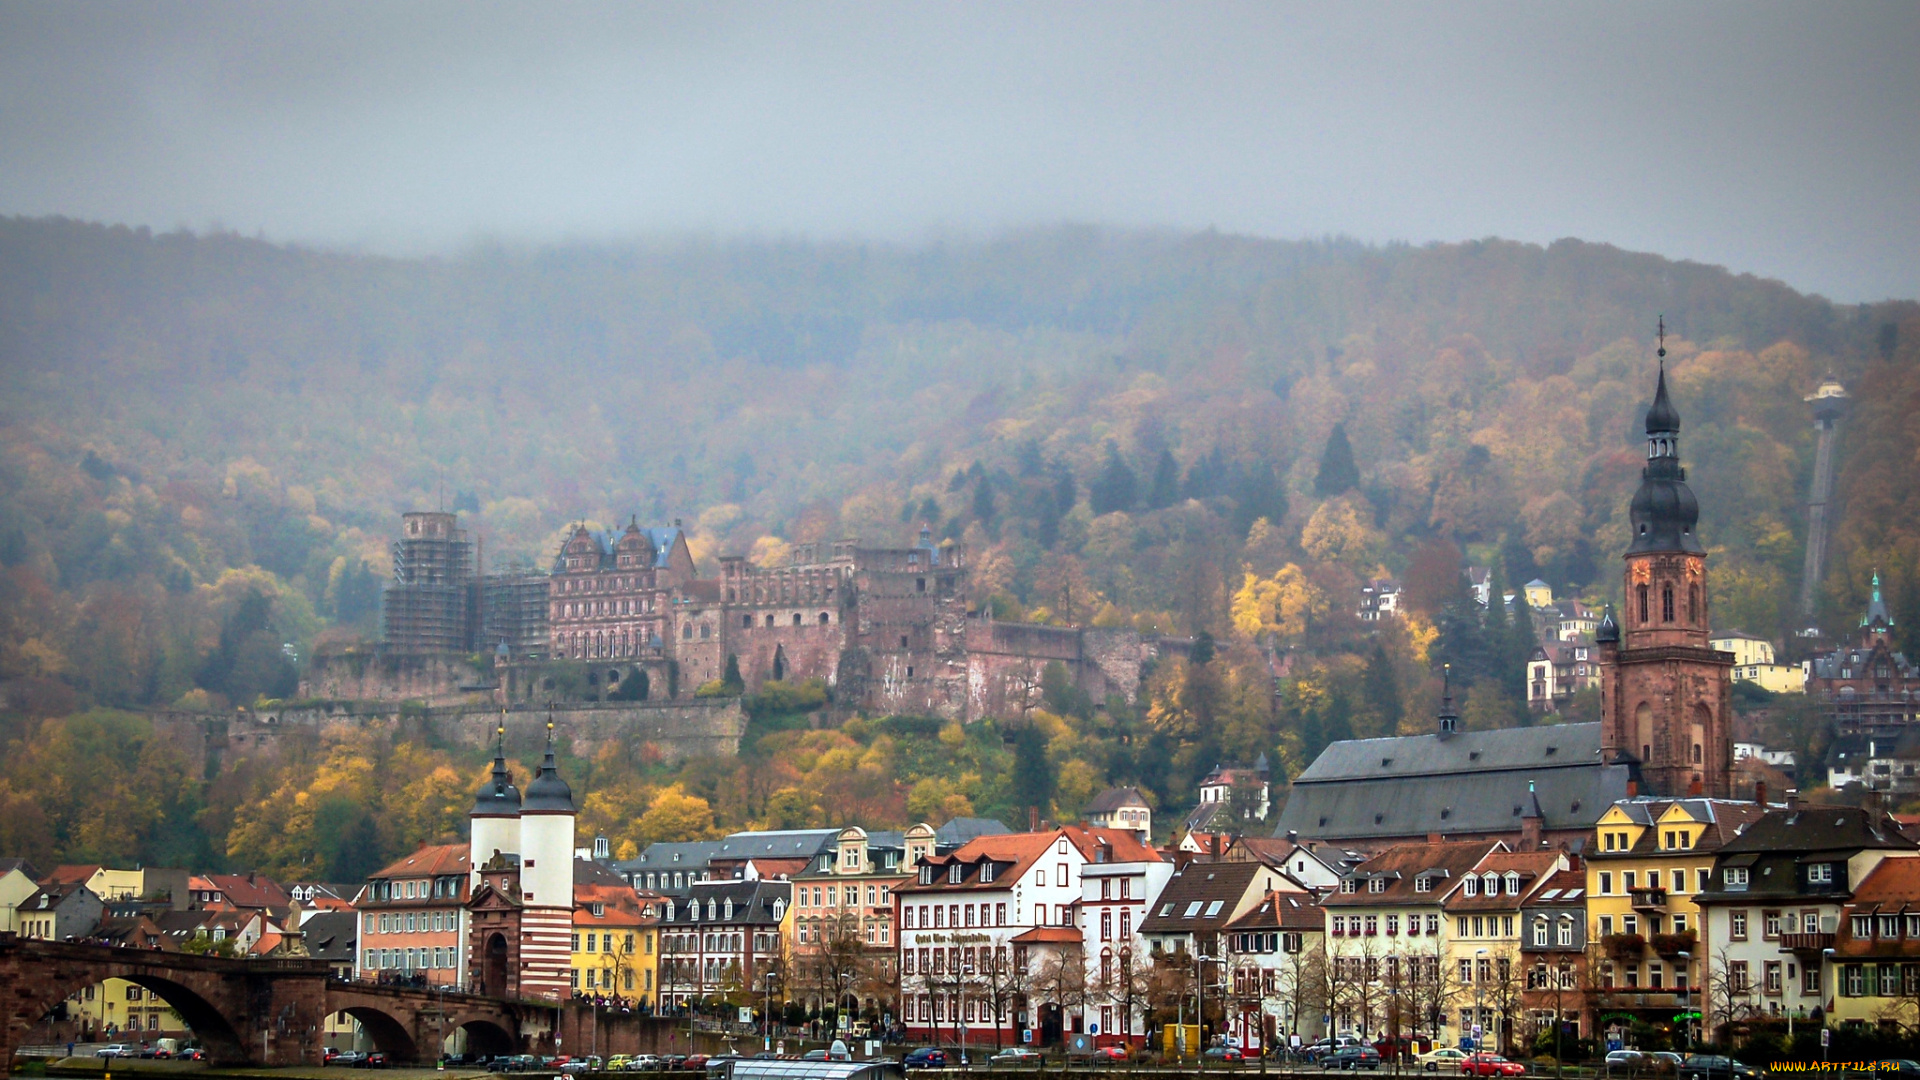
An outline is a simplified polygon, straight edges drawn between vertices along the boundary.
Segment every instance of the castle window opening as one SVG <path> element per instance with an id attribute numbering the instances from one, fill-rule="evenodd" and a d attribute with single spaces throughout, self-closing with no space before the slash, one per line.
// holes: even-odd
<path id="1" fill-rule="evenodd" d="M 711 626 L 707 624 L 701 624 L 700 629 L 700 638 L 704 640 L 710 638 L 711 634 Z"/>
<path id="2" fill-rule="evenodd" d="M 1646 584 L 1637 585 L 1638 621 L 1643 624 L 1649 621 L 1649 589 Z"/>
<path id="3" fill-rule="evenodd" d="M 792 622 L 793 626 L 798 627 L 802 625 L 802 618 L 801 614 L 796 612 L 792 616 Z"/>
<path id="4" fill-rule="evenodd" d="M 821 612 L 818 616 L 818 621 L 819 625 L 825 626 L 830 624 L 830 618 L 828 612 Z"/>
<path id="5" fill-rule="evenodd" d="M 1662 595 L 1662 621 L 1671 623 L 1675 617 L 1674 596 L 1671 584 L 1663 584 Z"/>
<path id="6" fill-rule="evenodd" d="M 693 636 L 693 629 L 692 624 L 683 624 L 683 639 L 687 640 L 691 640 Z"/>
<path id="7" fill-rule="evenodd" d="M 920 593 L 926 593 L 926 579 L 923 577 L 916 579 L 916 591 Z"/>
<path id="8" fill-rule="evenodd" d="M 901 635 L 899 645 L 901 649 L 905 649 L 909 647 L 909 641 L 907 635 Z"/>
<path id="9" fill-rule="evenodd" d="M 747 614 L 742 617 L 742 627 L 750 629 L 753 625 L 753 618 L 751 614 Z"/>

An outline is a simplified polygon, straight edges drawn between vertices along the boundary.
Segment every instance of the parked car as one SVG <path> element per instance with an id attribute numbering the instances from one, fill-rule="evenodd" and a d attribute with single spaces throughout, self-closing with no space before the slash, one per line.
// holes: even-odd
<path id="1" fill-rule="evenodd" d="M 944 1068 L 948 1066 L 948 1057 L 944 1050 L 933 1047 L 922 1047 L 912 1051 L 903 1058 L 902 1064 L 904 1069 L 925 1068 Z"/>
<path id="2" fill-rule="evenodd" d="M 207 1060 L 204 1049 L 199 1047 L 186 1047 L 176 1052 L 175 1057 L 178 1060 L 201 1061 Z"/>
<path id="3" fill-rule="evenodd" d="M 1469 1054 L 1457 1047 L 1437 1047 L 1423 1054 L 1416 1055 L 1415 1062 L 1426 1071 L 1437 1072 L 1442 1071 L 1453 1072 L 1459 1069 Z"/>
<path id="4" fill-rule="evenodd" d="M 1119 1046 L 1106 1046 L 1096 1048 L 1093 1054 L 1093 1059 L 1101 1061 L 1110 1061 L 1123 1063 L 1131 1060 L 1131 1055 L 1125 1047 Z"/>
<path id="5" fill-rule="evenodd" d="M 679 1062 L 678 1068 L 690 1071 L 704 1071 L 710 1059 L 710 1055 L 702 1054 L 693 1054 L 687 1056 Z"/>
<path id="6" fill-rule="evenodd" d="M 99 1048 L 95 1053 L 95 1057 L 104 1058 L 129 1057 L 137 1054 L 137 1049 L 130 1044 L 116 1043 Z"/>
<path id="7" fill-rule="evenodd" d="M 1376 1070 L 1380 1068 L 1383 1060 L 1377 1049 L 1366 1045 L 1356 1045 L 1339 1048 L 1317 1059 L 1323 1069 L 1353 1070 L 1357 1069 Z"/>
<path id="8" fill-rule="evenodd" d="M 1042 1055 L 1036 1051 L 1025 1047 L 1008 1047 L 991 1056 L 986 1063 L 990 1066 L 1004 1066 L 1037 1065 L 1042 1061 Z"/>
<path id="9" fill-rule="evenodd" d="M 364 1055 L 361 1061 L 357 1063 L 359 1067 L 368 1068 L 385 1068 L 390 1064 L 387 1056 L 384 1052 L 374 1051 Z"/>
<path id="10" fill-rule="evenodd" d="M 1761 1071 L 1725 1056 L 1693 1054 L 1686 1057 L 1678 1068 L 1682 1080 L 1759 1080 Z"/>
<path id="11" fill-rule="evenodd" d="M 1462 1075 L 1489 1077 L 1514 1076 L 1524 1074 L 1525 1067 L 1498 1054 L 1487 1052 L 1477 1052 L 1468 1056 L 1461 1064 Z"/>
<path id="12" fill-rule="evenodd" d="M 1230 1063 L 1242 1063 L 1246 1059 L 1239 1049 L 1229 1046 L 1208 1047 L 1202 1055 L 1206 1060 Z M 1378 1056 L 1376 1051 L 1376 1060 Z"/>

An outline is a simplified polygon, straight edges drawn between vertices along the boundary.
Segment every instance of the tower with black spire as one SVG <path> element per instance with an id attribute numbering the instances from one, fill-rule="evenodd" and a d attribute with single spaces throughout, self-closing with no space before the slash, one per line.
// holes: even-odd
<path id="1" fill-rule="evenodd" d="M 1654 399 L 1645 420 L 1647 462 L 1629 508 L 1632 536 L 1625 555 L 1623 610 L 1617 624 L 1609 614 L 1596 637 L 1601 663 L 1602 750 L 1605 761 L 1632 766 L 1641 794 L 1674 797 L 1697 795 L 1730 798 L 1732 756 L 1730 707 L 1732 655 L 1711 649 L 1705 548 L 1698 536 L 1699 507 L 1679 460 L 1680 417 L 1665 382 L 1662 324 L 1661 368 Z"/>

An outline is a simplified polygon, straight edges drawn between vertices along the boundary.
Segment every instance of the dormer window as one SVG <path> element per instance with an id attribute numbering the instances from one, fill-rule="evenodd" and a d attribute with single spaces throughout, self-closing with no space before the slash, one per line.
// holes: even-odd
<path id="1" fill-rule="evenodd" d="M 956 862 L 948 864 L 948 875 L 947 880 L 949 884 L 959 884 L 962 880 L 964 869 L 961 863 Z"/>
<path id="2" fill-rule="evenodd" d="M 604 903 L 596 902 L 589 905 L 591 915 L 596 918 L 604 918 Z"/>
<path id="3" fill-rule="evenodd" d="M 919 884 L 924 885 L 931 885 L 933 882 L 933 866 L 922 864 L 919 869 Z"/>
<path id="4" fill-rule="evenodd" d="M 773 918 L 777 921 L 783 919 L 786 903 L 785 899 L 776 898 L 773 903 L 772 908 Z"/>
<path id="5" fill-rule="evenodd" d="M 1478 879 L 1470 875 L 1463 878 L 1462 885 L 1462 892 L 1465 897 L 1472 897 L 1478 895 Z"/>
<path id="6" fill-rule="evenodd" d="M 734 917 L 734 900 L 730 897 L 726 899 L 724 907 L 724 919 L 731 921 Z"/>
<path id="7" fill-rule="evenodd" d="M 990 861 L 986 861 L 981 864 L 980 877 L 981 883 L 990 883 L 994 881 L 995 877 L 995 865 Z"/>
<path id="8" fill-rule="evenodd" d="M 1387 884 L 1386 879 L 1377 877 L 1368 880 L 1368 891 L 1371 893 L 1385 893 Z"/>
<path id="9" fill-rule="evenodd" d="M 1490 871 L 1484 874 L 1483 879 L 1484 890 L 1487 896 L 1499 896 L 1500 888 L 1498 875 Z"/>
<path id="10" fill-rule="evenodd" d="M 1423 875 L 1416 878 L 1414 882 L 1414 888 L 1416 893 L 1427 893 L 1432 891 L 1432 877 Z"/>

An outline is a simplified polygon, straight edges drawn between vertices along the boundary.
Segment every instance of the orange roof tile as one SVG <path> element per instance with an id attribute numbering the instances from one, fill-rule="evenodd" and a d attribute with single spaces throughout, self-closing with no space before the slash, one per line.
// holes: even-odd
<path id="1" fill-rule="evenodd" d="M 466 874 L 469 869 L 469 849 L 467 844 L 425 845 L 368 877 L 375 879 L 382 879 L 459 874 Z"/>

